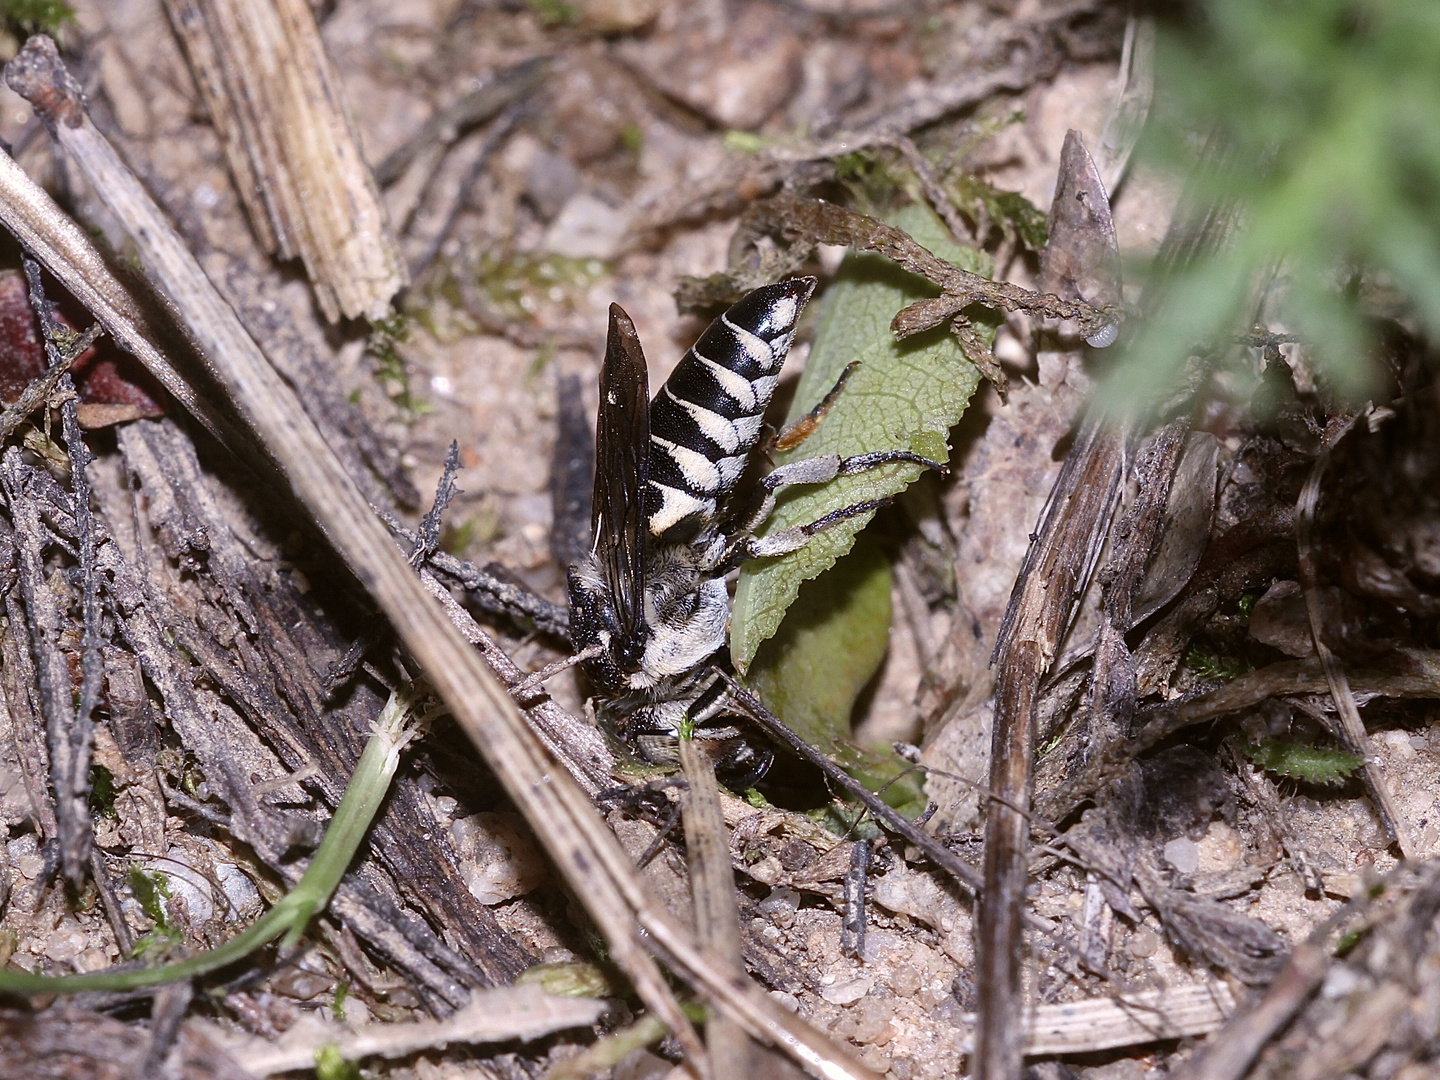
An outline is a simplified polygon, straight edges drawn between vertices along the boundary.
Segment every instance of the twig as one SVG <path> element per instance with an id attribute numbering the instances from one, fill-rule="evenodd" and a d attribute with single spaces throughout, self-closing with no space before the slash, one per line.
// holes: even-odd
<path id="1" fill-rule="evenodd" d="M 451 145 L 469 130 L 496 117 L 514 102 L 533 93 L 548 74 L 551 62 L 548 57 L 538 57 L 501 72 L 483 86 L 465 95 L 449 106 L 436 112 L 418 132 L 388 156 L 374 171 L 376 181 L 384 187 L 398 180 L 422 154 L 438 144 L 442 149 Z M 396 214 L 397 224 L 404 215 Z M 433 170 L 433 161 L 427 171 Z"/>
<path id="2" fill-rule="evenodd" d="M 417 567 L 426 561 L 438 550 L 441 540 L 441 529 L 444 512 L 456 496 L 461 493 L 454 480 L 460 468 L 458 441 L 452 441 L 443 464 L 442 475 L 437 484 L 435 496 L 431 506 L 421 520 L 418 536 L 410 557 L 411 565 Z"/>
<path id="3" fill-rule="evenodd" d="M 568 612 L 566 608 L 552 603 L 522 585 L 504 580 L 488 570 L 443 551 L 438 550 L 431 553 L 425 562 L 435 572 L 459 586 L 484 610 L 534 625 L 535 629 L 568 642 Z M 385 510 L 375 507 L 375 511 L 397 537 L 413 547 L 418 541 L 418 535 Z"/>
<path id="4" fill-rule="evenodd" d="M 348 1062 L 374 1056 L 393 1058 L 459 1043 L 469 1044 L 533 1040 L 567 1028 L 588 1027 L 606 1010 L 606 1003 L 592 999 L 551 996 L 535 985 L 519 985 L 477 992 L 465 1006 L 444 1020 L 370 1025 L 358 1032 L 338 1024 L 321 1022 L 298 1025 L 277 1043 L 262 1038 L 240 1037 L 202 1020 L 190 1022 L 227 1050 L 251 1074 L 258 1077 L 315 1067 L 317 1051 L 331 1046 Z"/>
<path id="5" fill-rule="evenodd" d="M 883 826 L 914 846 L 975 896 L 981 890 L 981 876 L 974 868 L 964 862 L 933 836 L 918 828 L 830 760 L 793 732 L 732 676 L 722 670 L 720 674 L 729 687 L 731 696 L 769 736 L 789 747 L 800 757 L 821 770 L 828 779 L 861 803 Z"/>
<path id="6" fill-rule="evenodd" d="M 0 154 L 0 222 L 99 320 L 99 324 L 125 349 L 133 354 L 162 385 L 222 443 L 233 449 L 247 445 L 235 430 L 232 422 L 200 395 L 172 365 L 163 351 L 154 344 L 156 337 L 131 294 L 114 275 L 86 236 L 40 187 L 34 184 L 9 155 Z"/>
<path id="7" fill-rule="evenodd" d="M 1061 1004 L 1036 1005 L 1023 1016 L 1026 1032 L 1025 1052 L 1029 1055 L 1074 1055 L 1146 1044 L 1156 1041 L 1204 1035 L 1221 1027 L 1235 1012 L 1235 1003 L 1228 987 L 1222 981 L 1207 985 L 1171 987 L 1163 990 L 1146 990 L 1105 998 L 1093 998 Z"/>
<path id="8" fill-rule="evenodd" d="M 1029 56 L 998 70 L 968 75 L 953 82 L 930 89 L 922 99 L 903 104 L 864 128 L 839 134 L 824 140 L 790 145 L 778 145 L 769 149 L 768 156 L 778 162 L 802 162 L 831 158 L 881 145 L 892 144 L 895 138 L 942 119 L 946 115 L 982 102 L 1000 92 L 1025 90 L 1043 76 Z"/>
<path id="9" fill-rule="evenodd" d="M 103 331 L 103 327 L 96 323 L 77 339 L 74 348 L 64 351 L 59 360 L 51 365 L 45 372 L 30 383 L 20 397 L 0 410 L 0 441 L 6 441 L 27 418 L 43 405 L 55 391 L 78 357 L 95 343 Z"/>
<path id="10" fill-rule="evenodd" d="M 1016 808 L 1030 809 L 1032 794 L 1035 724 L 1040 680 L 1049 671 L 1099 559 L 1147 410 L 1133 408 L 1121 414 L 1093 405 L 1061 469 L 1011 595 L 991 663 L 998 667 L 991 755 L 991 791 L 996 800 L 987 816 L 985 839 L 985 897 L 979 920 L 979 1027 L 974 1065 L 977 1080 L 1014 1080 L 1022 1070 L 1023 1040 L 1016 1018 L 1023 996 L 1022 914 L 1027 873 L 1028 821 Z M 1058 197 L 1051 210 L 1051 231 L 1056 250 L 1042 260 L 1042 287 L 1059 288 L 1078 296 L 1085 286 L 1102 296 L 1119 294 L 1118 262 L 1107 272 L 1114 244 L 1107 206 L 1091 206 L 1091 221 L 1069 219 L 1067 201 Z M 1171 272 L 1224 241 L 1230 218 L 1206 202 L 1195 216 L 1177 215 L 1172 222 L 1141 300 L 1142 311 L 1152 309 Z M 1092 162 L 1076 132 L 1067 136 L 1059 190 L 1085 191 L 1091 203 L 1105 198 Z M 1056 222 L 1066 223 L 1066 243 L 1056 242 Z M 1088 337 L 1105 327 L 1082 323 L 1081 332 Z"/>
<path id="11" fill-rule="evenodd" d="M 417 277 L 426 269 L 439 253 L 462 211 L 479 176 L 515 129 L 531 105 L 530 99 L 522 98 L 509 106 L 486 134 L 474 157 L 458 180 L 443 212 L 434 214 L 431 235 L 425 239 L 423 249 L 411 260 L 410 273 Z M 413 231 L 406 239 L 415 239 Z"/>
<path id="12" fill-rule="evenodd" d="M 866 839 L 857 840 L 852 849 L 851 865 L 843 879 L 843 886 L 845 910 L 842 918 L 841 937 L 841 953 L 863 961 L 866 929 L 866 894 L 871 863 L 871 843 Z"/>
<path id="13" fill-rule="evenodd" d="M 962 244 L 974 242 L 973 231 L 968 227 L 943 187 L 930 162 L 908 136 L 901 135 L 894 138 L 893 144 L 913 170 L 930 205 L 946 224 L 955 241 Z"/>
<path id="14" fill-rule="evenodd" d="M 50 758 L 50 780 L 54 795 L 63 870 L 67 880 L 77 891 L 83 887 L 94 836 L 88 802 L 90 751 L 93 729 L 89 724 L 82 730 L 76 721 L 68 661 L 59 643 L 65 628 L 61 603 L 47 580 L 44 553 L 51 535 L 40 517 L 41 500 L 29 490 L 28 473 L 17 447 L 9 447 L 0 461 L 0 478 L 15 530 L 21 592 L 31 633 L 31 641 Z"/>
<path id="15" fill-rule="evenodd" d="M 1346 750 L 1362 759 L 1362 774 L 1387 832 L 1406 859 L 1414 858 L 1417 850 L 1395 805 L 1385 776 L 1370 749 L 1370 743 L 1345 671 L 1324 639 L 1323 606 L 1319 597 L 1318 567 L 1314 541 L 1315 518 L 1320 496 L 1320 487 L 1331 457 L 1332 449 L 1359 417 L 1353 413 L 1332 422 L 1313 466 L 1297 499 L 1295 517 L 1298 564 L 1303 587 L 1312 639 L 1340 720 L 1339 729 Z"/>
<path id="16" fill-rule="evenodd" d="M 1371 900 L 1368 890 L 1330 916 L 1293 948 L 1286 962 L 1258 1002 L 1239 1012 L 1182 1067 L 1174 1080 L 1240 1080 L 1266 1043 L 1290 1021 L 1320 985 L 1330 965 L 1329 937 Z"/>
<path id="17" fill-rule="evenodd" d="M 742 943 L 733 868 L 713 760 L 694 738 L 681 737 L 677 749 L 688 789 L 683 800 L 683 820 L 696 927 L 698 939 L 737 968 L 742 966 Z M 707 1020 L 705 1033 L 713 1080 L 747 1080 L 753 1074 L 755 1049 L 741 1027 L 722 1014 Z"/>
<path id="18" fill-rule="evenodd" d="M 444 511 L 459 492 L 454 478 L 460 467 L 458 442 L 452 441 L 443 466 L 433 502 L 422 518 L 418 532 L 413 541 L 409 560 L 412 566 L 419 567 L 439 548 Z M 382 625 L 370 627 L 354 641 L 343 656 L 331 664 L 325 673 L 326 697 L 333 697 L 350 681 L 368 653 L 382 640 L 386 628 Z"/>
<path id="19" fill-rule="evenodd" d="M 154 994 L 151 1007 L 151 1021 L 148 1046 L 140 1070 L 140 1076 L 160 1076 L 165 1074 L 165 1062 L 180 1034 L 182 1023 L 194 995 L 193 985 L 187 981 L 168 985 Z"/>
<path id="20" fill-rule="evenodd" d="M 940 259 L 900 229 L 832 203 L 782 193 L 766 204 L 779 229 L 788 235 L 816 243 L 841 244 L 877 252 L 911 272 L 925 278 L 943 289 L 942 297 L 918 301 L 895 316 L 891 329 L 902 340 L 954 318 L 963 308 L 977 302 L 1004 311 L 1022 310 L 1036 317 L 1077 320 L 1084 334 L 1092 334 L 1114 321 L 1115 314 L 1081 300 L 1043 292 L 1038 293 L 1005 281 L 994 281 Z"/>

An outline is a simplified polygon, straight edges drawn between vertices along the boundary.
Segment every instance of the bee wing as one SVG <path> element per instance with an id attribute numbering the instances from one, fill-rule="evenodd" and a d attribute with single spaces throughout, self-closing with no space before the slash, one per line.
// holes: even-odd
<path id="1" fill-rule="evenodd" d="M 596 437 L 596 468 L 592 509 L 592 549 L 612 589 L 621 630 L 627 642 L 638 642 L 644 631 L 644 545 L 646 532 L 645 493 L 649 477 L 650 426 L 647 365 L 633 322 L 618 305 L 611 304 L 606 353 L 600 379 L 600 401 Z"/>

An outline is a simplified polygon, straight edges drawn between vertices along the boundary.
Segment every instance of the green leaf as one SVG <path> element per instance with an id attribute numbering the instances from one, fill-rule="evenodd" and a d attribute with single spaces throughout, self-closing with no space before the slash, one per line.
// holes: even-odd
<path id="1" fill-rule="evenodd" d="M 877 670 L 887 650 L 891 617 L 891 569 L 885 554 L 874 541 L 864 539 L 823 578 L 805 584 L 778 634 L 763 643 L 750 668 L 747 683 L 790 729 L 823 752 L 832 752 L 834 741 L 850 733 L 850 717 L 856 698 Z"/>
<path id="2" fill-rule="evenodd" d="M 1047 237 L 1047 216 L 1021 194 L 1002 190 L 971 174 L 963 173 L 949 180 L 949 187 L 957 205 L 977 218 L 983 215 L 999 226 L 1007 240 L 1017 239 L 1029 250 L 1039 252 L 1045 245 Z"/>
<path id="3" fill-rule="evenodd" d="M 1363 759 L 1336 748 L 1321 747 L 1275 740 L 1264 740 L 1258 744 L 1242 743 L 1241 750 L 1249 760 L 1263 769 L 1290 778 L 1313 784 L 1333 786 L 1343 783 L 1363 764 Z"/>
<path id="4" fill-rule="evenodd" d="M 792 419 L 806 413 L 827 394 L 849 362 L 862 362 L 817 431 L 799 449 L 777 457 L 777 464 L 826 453 L 848 456 L 879 450 L 904 449 L 941 461 L 947 457 L 946 433 L 960 418 L 980 378 L 944 326 L 898 343 L 888 329 L 894 314 L 918 298 L 937 295 L 940 290 L 873 254 L 850 254 L 821 302 L 815 341 L 791 409 Z M 785 557 L 748 562 L 741 571 L 732 614 L 731 653 L 737 668 L 744 675 L 761 642 L 773 635 L 803 582 L 819 575 L 850 549 L 856 535 L 872 515 L 866 514 L 819 533 L 806 547 Z M 922 473 L 917 465 L 893 465 L 838 479 L 820 488 L 796 488 L 785 491 L 763 533 L 816 520 L 833 511 L 863 501 L 896 495 Z M 974 272 L 988 274 L 992 270 L 984 254 L 955 243 L 937 217 L 925 206 L 915 203 L 890 219 L 939 256 Z"/>

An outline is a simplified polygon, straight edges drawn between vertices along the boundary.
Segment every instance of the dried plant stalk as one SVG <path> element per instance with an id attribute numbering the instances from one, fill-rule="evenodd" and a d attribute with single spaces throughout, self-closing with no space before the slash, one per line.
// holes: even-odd
<path id="1" fill-rule="evenodd" d="M 305 0 L 167 0 L 166 5 L 213 123 L 219 133 L 236 186 L 261 245 L 285 259 L 301 257 L 327 319 L 385 316 L 391 298 L 406 282 L 406 273 L 375 185 L 345 107 L 339 82 L 325 52 L 311 10 Z"/>

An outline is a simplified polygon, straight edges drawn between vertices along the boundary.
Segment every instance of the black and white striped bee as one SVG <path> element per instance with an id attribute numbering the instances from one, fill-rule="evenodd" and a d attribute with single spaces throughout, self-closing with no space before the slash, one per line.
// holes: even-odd
<path id="1" fill-rule="evenodd" d="M 885 451 L 843 459 L 831 454 L 797 461 L 769 471 L 749 500 L 737 499 L 737 488 L 761 436 L 762 418 L 774 392 L 801 311 L 816 285 L 808 276 L 763 287 L 749 293 L 712 323 L 679 363 L 653 401 L 649 400 L 647 366 L 633 323 L 618 305 L 611 305 L 606 355 L 601 372 L 590 554 L 569 571 L 570 631 L 574 652 L 591 654 L 581 665 L 601 697 L 596 711 L 608 728 L 655 763 L 673 764 L 676 735 L 687 726 L 707 738 L 731 741 L 722 751 L 728 765 L 758 774 L 768 763 L 768 752 L 754 752 L 725 717 L 724 687 L 706 663 L 726 645 L 730 606 L 726 575 L 748 558 L 776 556 L 797 550 L 817 531 L 881 505 L 873 501 L 846 507 L 815 522 L 759 538 L 753 534 L 773 509 L 776 491 L 787 485 L 819 483 L 893 461 L 944 467 L 905 451 Z"/>

